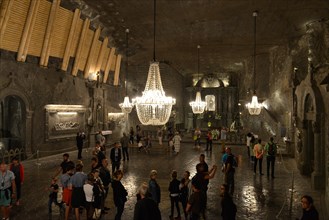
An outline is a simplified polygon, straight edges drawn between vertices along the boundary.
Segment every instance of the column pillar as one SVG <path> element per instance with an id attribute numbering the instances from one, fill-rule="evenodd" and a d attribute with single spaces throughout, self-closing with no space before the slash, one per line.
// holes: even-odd
<path id="1" fill-rule="evenodd" d="M 322 170 L 323 165 L 323 161 L 321 157 L 321 134 L 320 125 L 319 123 L 315 121 L 312 125 L 313 125 L 314 137 L 314 170 L 312 174 L 312 188 L 315 189 L 324 189 L 324 184 L 325 180 L 323 174 L 323 168 Z"/>

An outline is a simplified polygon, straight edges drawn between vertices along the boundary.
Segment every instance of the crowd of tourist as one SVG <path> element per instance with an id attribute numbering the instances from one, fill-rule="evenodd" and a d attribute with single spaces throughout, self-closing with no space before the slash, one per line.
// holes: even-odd
<path id="1" fill-rule="evenodd" d="M 63 154 L 63 160 L 53 176 L 47 189 L 49 192 L 48 211 L 51 216 L 53 205 L 57 206 L 68 220 L 73 212 L 75 220 L 80 220 L 84 209 L 87 220 L 98 219 L 107 214 L 110 208 L 105 206 L 110 188 L 114 191 L 112 200 L 116 208 L 115 220 L 121 219 L 125 209 L 128 193 L 121 181 L 125 173 L 120 169 L 121 161 L 129 160 L 128 145 L 134 142 L 134 132 L 130 132 L 129 136 L 125 132 L 119 142 L 115 143 L 107 155 L 104 138 L 99 132 L 96 137 L 96 144 L 92 154 L 91 163 L 89 169 L 79 160 L 75 163 L 71 161 L 68 153 Z M 161 189 L 157 181 L 157 171 L 151 169 L 148 182 L 141 183 L 136 193 L 136 199 L 133 220 L 156 220 L 161 219 L 161 211 L 159 207 L 161 200 L 161 191 L 168 190 L 170 201 L 170 219 L 184 219 L 194 220 L 206 219 L 207 195 L 209 181 L 214 178 L 217 171 L 217 165 L 209 167 L 205 160 L 205 154 L 200 154 L 198 163 L 195 168 L 196 174 L 191 178 L 189 169 L 185 171 L 180 179 L 177 171 L 173 170 L 171 174 L 171 180 L 168 184 L 168 189 Z M 1 185 L 0 192 L 0 204 L 2 208 L 3 220 L 9 220 L 11 205 L 20 205 L 21 185 L 24 180 L 24 169 L 17 158 L 13 158 L 9 171 L 3 161 L 0 166 L 1 173 L 0 178 Z M 219 187 L 221 198 L 221 215 L 223 220 L 235 220 L 238 209 L 233 200 L 235 182 L 234 175 L 239 163 L 238 157 L 233 154 L 231 147 L 226 147 L 221 161 L 224 178 L 224 183 Z M 259 166 L 259 176 L 263 175 L 262 165 L 263 157 L 266 157 L 267 165 L 267 177 L 275 178 L 274 173 L 274 168 L 277 151 L 277 147 L 272 137 L 264 146 L 261 139 L 255 134 L 247 133 L 247 153 L 255 175 Z M 314 219 L 319 219 L 319 215 L 313 204 L 313 200 L 310 196 L 306 195 L 301 198 L 303 213 L 301 220 Z M 168 138 L 173 142 L 173 151 L 179 154 L 181 138 L 177 131 Z M 212 135 L 209 131 L 206 136 L 206 150 L 212 151 Z M 200 147 L 201 131 L 197 128 L 194 135 L 195 145 Z M 81 142 L 85 137 L 83 133 L 77 133 L 77 147 L 81 148 Z M 162 131 L 158 130 L 157 135 L 160 145 L 163 139 L 159 137 Z M 78 159 L 83 158 L 79 148 Z M 143 140 L 141 136 L 137 142 Z M 137 134 L 141 132 L 137 130 Z"/>

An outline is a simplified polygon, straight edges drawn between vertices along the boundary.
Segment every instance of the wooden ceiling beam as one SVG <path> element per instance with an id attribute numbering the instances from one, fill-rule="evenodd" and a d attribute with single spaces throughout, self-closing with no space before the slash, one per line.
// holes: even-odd
<path id="1" fill-rule="evenodd" d="M 89 53 L 87 60 L 87 61 L 84 72 L 84 78 L 88 78 L 88 75 L 89 77 L 91 67 L 94 62 L 95 58 L 95 48 L 100 35 L 101 29 L 102 28 L 98 27 L 94 34 L 92 42 Z"/>
<path id="2" fill-rule="evenodd" d="M 113 84 L 114 86 L 118 86 L 119 84 L 119 79 L 120 71 L 121 63 L 122 55 L 118 54 L 117 56 L 115 70 L 114 76 L 114 80 Z"/>
<path id="3" fill-rule="evenodd" d="M 52 38 L 54 27 L 56 17 L 58 9 L 60 4 L 60 0 L 53 0 L 50 10 L 45 36 L 43 44 L 40 59 L 40 63 L 38 63 L 42 66 L 47 66 L 49 58 L 50 51 Z"/>
<path id="4" fill-rule="evenodd" d="M 73 67 L 72 74 L 72 75 L 77 76 L 79 64 L 81 57 L 81 52 L 84 45 L 85 38 L 87 33 L 88 28 L 89 30 L 90 21 L 87 17 L 84 21 L 82 29 L 80 36 L 80 38 L 77 50 Z"/>
<path id="5" fill-rule="evenodd" d="M 28 49 L 30 42 L 35 23 L 38 9 L 40 4 L 39 5 L 40 1 L 38 0 L 31 0 L 28 15 L 25 23 L 23 32 L 18 51 L 17 57 L 17 61 L 24 62 L 25 62 L 27 55 Z"/>
<path id="6" fill-rule="evenodd" d="M 69 61 L 70 57 L 70 53 L 73 40 L 75 32 L 78 22 L 77 22 L 80 17 L 81 12 L 79 9 L 75 9 L 73 17 L 70 30 L 67 41 L 66 46 L 64 53 L 61 69 L 65 71 L 67 71 Z"/>
<path id="7" fill-rule="evenodd" d="M 97 60 L 96 66 L 95 69 L 96 72 L 99 72 L 101 68 L 102 62 L 104 58 L 105 51 L 107 47 L 108 41 L 108 37 L 106 37 L 103 41 L 101 46 Z"/>
<path id="8" fill-rule="evenodd" d="M 13 3 L 14 1 L 7 0 L 3 0 L 2 5 L 1 3 L 0 16 L 0 46 L 2 42 L 1 42 L 4 35 L 4 33 L 6 29 L 9 18 L 9 17 Z"/>
<path id="9" fill-rule="evenodd" d="M 110 51 L 106 66 L 105 67 L 104 74 L 103 83 L 106 83 L 108 78 L 109 73 L 112 63 L 114 60 L 115 53 L 116 49 L 115 48 L 111 48 Z"/>

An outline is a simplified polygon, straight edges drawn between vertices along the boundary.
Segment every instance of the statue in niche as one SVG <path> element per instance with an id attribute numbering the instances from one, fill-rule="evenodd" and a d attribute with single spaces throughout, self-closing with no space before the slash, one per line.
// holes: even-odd
<path id="1" fill-rule="evenodd" d="M 298 153 L 301 153 L 303 149 L 303 139 L 301 131 L 297 128 L 297 133 L 296 131 L 297 137 L 297 149 Z"/>

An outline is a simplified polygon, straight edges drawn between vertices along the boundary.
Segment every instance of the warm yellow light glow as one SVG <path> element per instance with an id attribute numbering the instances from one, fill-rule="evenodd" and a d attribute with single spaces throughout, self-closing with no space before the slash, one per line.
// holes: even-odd
<path id="1" fill-rule="evenodd" d="M 248 103 L 246 106 L 248 109 L 250 115 L 259 115 L 261 111 L 262 107 L 262 106 L 263 105 L 258 103 L 258 99 L 256 95 L 253 95 L 251 103 Z"/>
<path id="2" fill-rule="evenodd" d="M 77 112 L 59 112 L 56 114 L 61 115 L 77 115 Z"/>
<path id="3" fill-rule="evenodd" d="M 196 93 L 196 97 L 195 101 L 193 101 L 189 103 L 192 108 L 193 113 L 196 114 L 201 114 L 203 113 L 206 106 L 206 102 L 202 101 L 201 97 L 201 93 L 199 92 Z"/>

